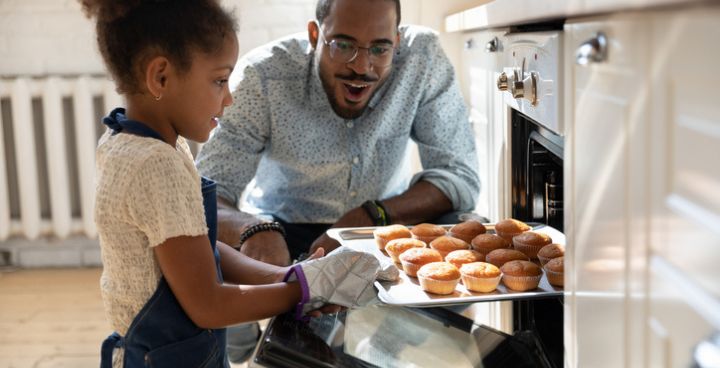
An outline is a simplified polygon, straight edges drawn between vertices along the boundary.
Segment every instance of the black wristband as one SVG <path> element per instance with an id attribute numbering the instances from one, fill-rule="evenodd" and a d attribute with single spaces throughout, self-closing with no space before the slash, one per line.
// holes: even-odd
<path id="1" fill-rule="evenodd" d="M 375 226 L 385 226 L 391 224 L 390 218 L 388 213 L 380 201 L 374 200 L 369 200 L 364 202 L 361 207 L 365 210 L 374 223 Z"/>
<path id="2" fill-rule="evenodd" d="M 275 231 L 280 233 L 284 238 L 286 235 L 285 230 L 281 224 L 277 222 L 270 222 L 264 223 L 256 224 L 246 228 L 240 236 L 237 247 L 235 248 L 240 248 L 245 241 L 254 235 L 260 232 L 267 231 Z"/>

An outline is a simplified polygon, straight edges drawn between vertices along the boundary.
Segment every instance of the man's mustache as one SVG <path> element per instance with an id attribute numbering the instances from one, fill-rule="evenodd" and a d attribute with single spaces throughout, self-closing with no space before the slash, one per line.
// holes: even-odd
<path id="1" fill-rule="evenodd" d="M 355 73 L 353 73 L 348 75 L 344 75 L 336 74 L 335 77 L 339 79 L 345 80 L 351 82 L 357 81 L 370 82 L 375 82 L 379 80 L 379 78 L 366 75 L 362 75 Z"/>

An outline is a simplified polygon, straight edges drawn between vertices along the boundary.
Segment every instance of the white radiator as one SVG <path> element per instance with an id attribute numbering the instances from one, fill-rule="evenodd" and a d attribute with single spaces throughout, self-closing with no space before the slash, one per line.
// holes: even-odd
<path id="1" fill-rule="evenodd" d="M 97 235 L 93 217 L 94 177 L 95 173 L 95 149 L 98 137 L 104 129 L 100 124 L 100 118 L 111 109 L 122 104 L 122 99 L 115 91 L 115 85 L 106 77 L 85 76 L 67 77 L 58 76 L 43 78 L 10 78 L 0 79 L 0 173 L 0 242 L 11 237 L 23 237 L 29 239 L 47 236 L 63 239 L 73 235 L 83 235 L 92 239 Z"/>

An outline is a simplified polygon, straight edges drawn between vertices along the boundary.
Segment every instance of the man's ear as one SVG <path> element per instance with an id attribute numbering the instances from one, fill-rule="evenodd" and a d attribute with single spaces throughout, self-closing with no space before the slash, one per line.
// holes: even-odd
<path id="1" fill-rule="evenodd" d="M 148 91 L 157 101 L 165 94 L 168 82 L 168 78 L 170 67 L 170 62 L 165 56 L 157 56 L 149 61 L 145 69 L 145 84 Z"/>
<path id="2" fill-rule="evenodd" d="M 319 32 L 320 32 L 318 23 L 316 20 L 313 20 L 309 21 L 307 26 L 308 32 L 308 38 L 310 42 L 313 49 L 317 49 L 317 44 L 319 37 Z"/>

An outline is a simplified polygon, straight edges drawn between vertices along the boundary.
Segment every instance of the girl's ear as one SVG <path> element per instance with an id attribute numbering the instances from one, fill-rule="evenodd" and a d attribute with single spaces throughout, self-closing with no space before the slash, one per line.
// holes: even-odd
<path id="1" fill-rule="evenodd" d="M 308 37 L 313 49 L 316 49 L 319 36 L 319 26 L 317 21 L 316 20 L 312 20 L 308 22 L 307 30 L 308 28 Z"/>
<path id="2" fill-rule="evenodd" d="M 156 100 L 160 100 L 166 91 L 170 64 L 168 59 L 162 56 L 157 56 L 150 60 L 146 66 L 145 75 L 145 84 L 148 91 Z"/>

